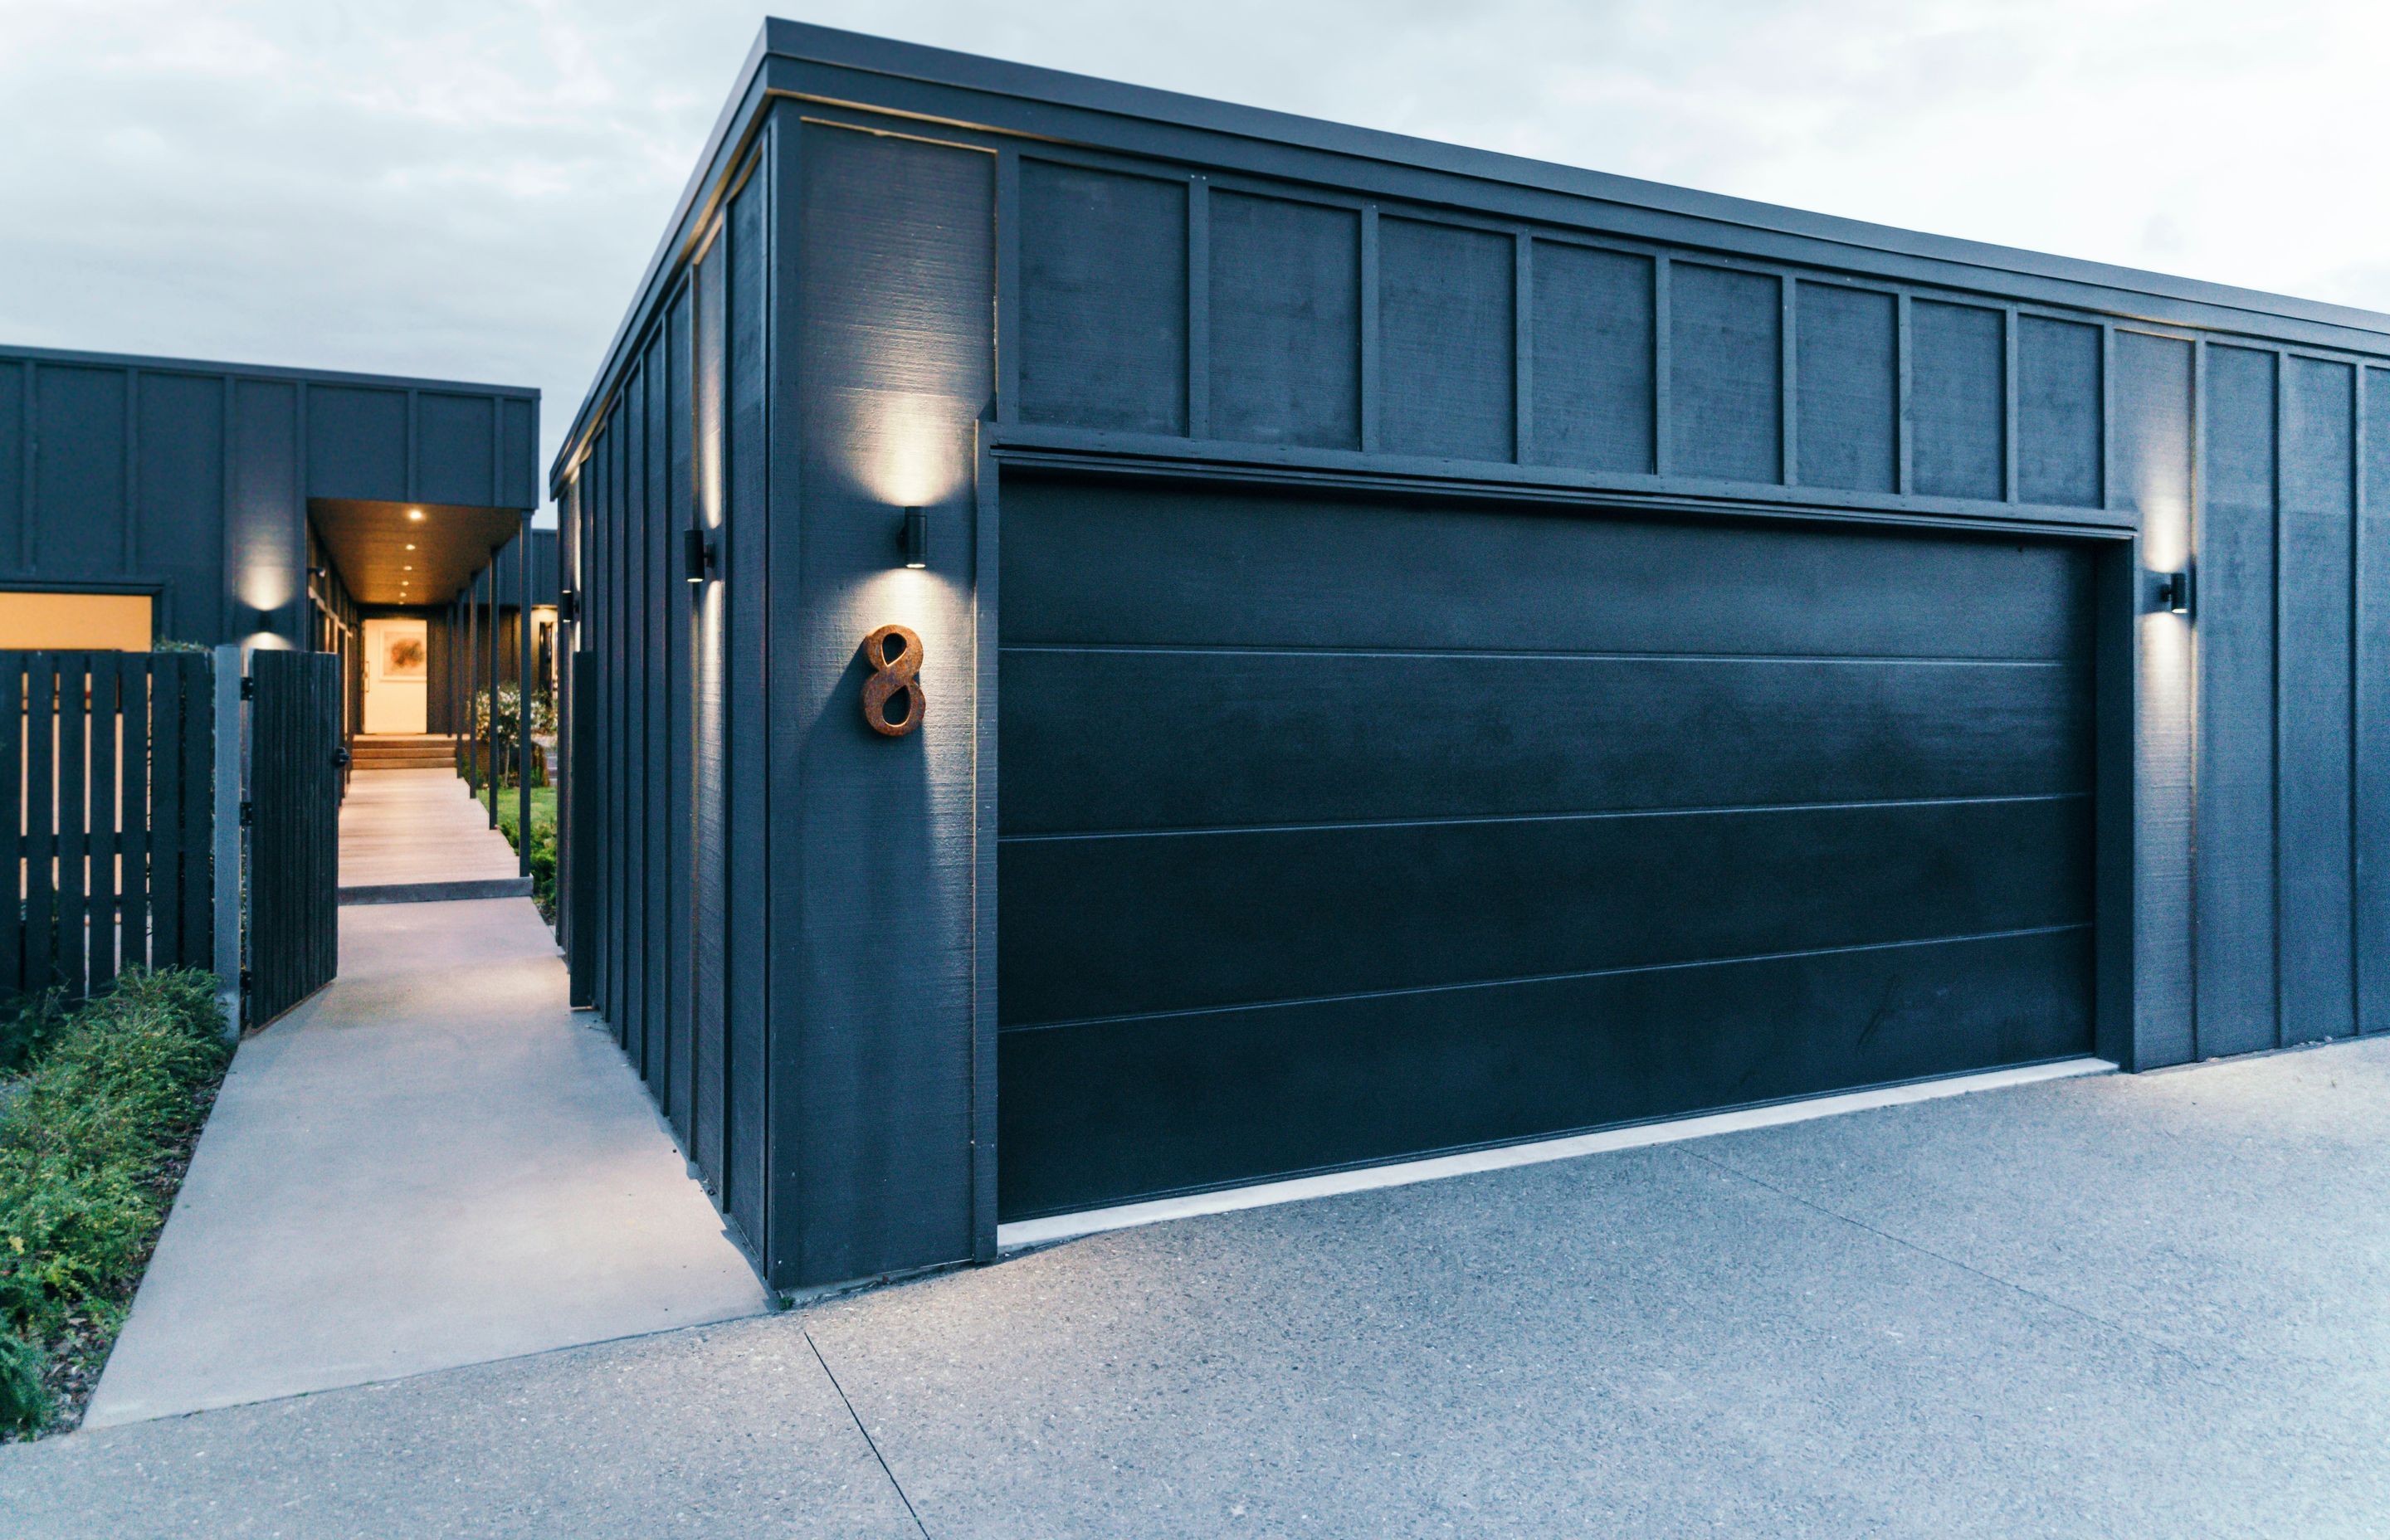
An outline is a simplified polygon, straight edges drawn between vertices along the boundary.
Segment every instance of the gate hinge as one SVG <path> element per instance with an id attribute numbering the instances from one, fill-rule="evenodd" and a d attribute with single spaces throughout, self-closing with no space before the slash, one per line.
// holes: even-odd
<path id="1" fill-rule="evenodd" d="M 240 679 L 239 695 L 241 699 L 253 699 L 255 695 L 255 676 L 244 676 Z"/>
<path id="2" fill-rule="evenodd" d="M 245 828 L 253 827 L 255 802 L 245 799 L 240 804 L 239 819 L 240 827 Z"/>

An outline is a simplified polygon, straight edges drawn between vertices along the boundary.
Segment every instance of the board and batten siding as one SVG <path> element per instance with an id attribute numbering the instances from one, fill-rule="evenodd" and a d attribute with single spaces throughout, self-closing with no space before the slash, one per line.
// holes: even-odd
<path id="1" fill-rule="evenodd" d="M 594 985 L 643 1065 L 651 1025 L 624 991 L 668 937 L 728 1057 L 688 1060 L 669 1019 L 649 1078 L 700 1162 L 761 1187 L 761 1235 L 740 1218 L 771 1283 L 806 1289 L 990 1253 L 994 1241 L 995 814 L 1002 759 L 992 699 L 1003 476 L 1013 468 L 1608 507 L 1643 517 L 1870 520 L 2061 536 L 2095 554 L 2099 610 L 2102 911 L 2101 1052 L 2138 1069 L 2390 1025 L 2390 794 L 2383 576 L 2390 551 L 2390 332 L 2366 316 L 1666 191 L 1573 187 L 1569 173 L 772 21 L 553 474 L 578 527 L 566 548 L 586 595 L 573 666 L 598 670 L 602 828 L 574 852 L 602 866 Z M 922 632 L 930 706 L 919 734 L 877 741 L 857 720 L 861 636 L 889 620 Z M 640 434 L 694 432 L 658 494 L 628 494 L 623 443 L 656 340 L 708 372 Z M 694 893 L 642 918 L 656 883 L 628 876 L 661 784 L 669 872 L 726 894 L 719 934 L 655 929 L 711 918 Z M 720 621 L 694 617 L 658 519 L 721 526 Z M 2195 618 L 2152 612 L 2149 575 L 2191 563 L 2199 572 Z M 929 510 L 930 571 L 896 566 L 904 507 Z M 711 282 L 725 295 L 724 341 L 697 348 Z M 661 643 L 625 605 L 669 587 Z M 722 819 L 722 866 L 681 847 Z M 645 724 L 670 712 L 663 768 Z"/>
<path id="2" fill-rule="evenodd" d="M 207 643 L 239 640 L 263 629 L 308 645 L 306 503 L 316 497 L 529 508 L 537 503 L 535 395 L 412 381 L 187 361 L 0 347 L 0 586 L 96 588 L 153 594 L 157 635 Z"/>

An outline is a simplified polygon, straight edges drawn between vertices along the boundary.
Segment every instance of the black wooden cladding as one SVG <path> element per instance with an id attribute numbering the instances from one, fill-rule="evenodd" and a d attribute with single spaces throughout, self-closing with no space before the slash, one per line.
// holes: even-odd
<path id="1" fill-rule="evenodd" d="M 1006 488 L 1000 973 L 1004 1214 L 1012 1218 L 1500 1138 L 2088 1050 L 2091 785 L 2088 560 L 2062 545 L 1582 518 L 1503 509 L 1012 481 Z M 1384 603 L 1395 568 L 1412 572 L 1405 604 Z"/>
<path id="2" fill-rule="evenodd" d="M 245 1025 L 270 1022 L 332 981 L 338 967 L 338 828 L 341 677 L 337 659 L 328 655 L 263 649 L 251 655 L 249 769 L 251 819 L 248 884 L 250 990 Z"/>
<path id="3" fill-rule="evenodd" d="M 583 592 L 572 669 L 569 954 L 576 997 L 601 1010 L 710 1190 L 756 1250 L 765 1231 L 764 1020 L 760 1007 L 733 1015 L 730 993 L 759 994 L 763 966 L 759 815 L 736 818 L 733 798 L 763 776 L 761 753 L 735 762 L 726 699 L 732 688 L 758 689 L 760 572 L 726 517 L 733 488 L 757 486 L 765 456 L 762 409 L 767 254 L 760 186 L 729 201 L 725 225 L 649 337 L 589 465 L 566 501 L 566 583 Z M 681 535 L 694 526 L 717 532 L 715 580 L 687 583 Z"/>
<path id="4" fill-rule="evenodd" d="M 0 651 L 0 762 L 13 770 L 0 809 L 11 892 L 6 923 L 0 926 L 0 996 L 57 987 L 75 997 L 104 988 L 127 967 L 214 966 L 212 877 L 213 718 L 211 661 L 197 654 L 70 653 Z"/>
<path id="5" fill-rule="evenodd" d="M 154 595 L 158 635 L 204 642 L 235 641 L 264 629 L 308 646 L 306 506 L 315 497 L 524 508 L 536 504 L 537 394 L 531 391 L 190 361 L 0 347 L 0 585 L 95 585 Z"/>
<path id="6" fill-rule="evenodd" d="M 626 930 L 659 888 L 624 872 L 662 785 L 666 905 L 668 1002 L 719 951 L 732 1033 L 768 1023 L 761 1045 L 725 1046 L 731 1126 L 696 1143 L 736 1152 L 742 1062 L 768 1059 L 770 1276 L 817 1283 L 959 1256 L 955 1208 L 988 1184 L 1069 1180 L 989 1136 L 998 1011 L 1009 1141 L 1027 1081 L 1117 1112 L 1135 1159 L 1098 1186 L 1133 1192 L 1287 1168 L 1291 1124 L 1227 1089 L 1325 1073 L 1281 1029 L 1301 1010 L 1325 1043 L 1372 1020 L 1367 1003 L 1285 1000 L 1226 965 L 1184 974 L 1203 999 L 1083 1023 L 1152 979 L 1010 971 L 1036 951 L 1036 847 L 1190 841 L 1396 840 L 1402 820 L 1548 820 L 1705 818 L 1789 797 L 1961 805 L 1964 882 L 1939 895 L 2013 930 L 1496 987 L 1514 991 L 1523 1077 L 1591 1091 L 1570 1113 L 1606 1122 L 1695 1103 L 1726 1060 L 1753 1064 L 1752 1099 L 1836 1083 L 1826 1060 L 1759 1036 L 1771 1007 L 1809 1043 L 1863 978 L 1885 987 L 1872 1076 L 1926 1072 L 2080 1045 L 2093 933 L 2053 899 L 2078 840 L 2099 844 L 2101 1049 L 2139 1067 L 2390 1022 L 2390 789 L 2374 746 L 2390 738 L 2390 385 L 2379 317 L 1675 193 L 777 23 L 555 473 L 574 517 L 585 666 L 601 671 L 604 891 L 597 975 L 620 1004 Z M 1487 509 L 1450 543 L 1390 498 L 1335 501 L 1360 484 L 1940 524 L 1955 520 L 2091 536 L 2078 546 L 1934 539 L 1913 584 L 1808 526 L 1703 525 L 1682 549 L 1641 519 L 1588 607 L 1551 534 L 1592 525 Z M 1232 571 L 1170 545 L 1171 516 L 1111 495 L 1073 527 L 1069 564 L 1016 561 L 1013 467 L 1117 463 L 1304 491 L 1280 532 L 1213 510 L 1252 558 Z M 771 375 L 755 410 L 771 460 L 693 457 L 682 434 L 659 494 L 653 445 L 700 415 L 656 375 L 693 356 L 692 263 L 723 271 L 715 219 L 764 188 L 727 260 L 765 293 L 754 331 L 729 321 L 729 399 Z M 725 936 L 681 939 L 700 806 L 696 652 L 727 637 L 721 679 L 729 822 Z M 928 726 L 893 751 L 854 733 L 854 638 L 890 618 L 920 622 L 937 674 Z M 1368 1160 L 1371 1118 L 1453 1146 L 1555 1123 L 1549 1106 L 1404 1103 L 1390 1080 L 1343 1083 L 1350 1120 L 1300 1159 Z M 656 635 L 649 585 L 677 581 L 650 520 L 684 529 L 722 486 L 727 619 L 718 635 L 670 602 Z M 1576 742 L 1470 695 L 1467 668 L 1491 648 L 1500 674 L 1540 655 L 1519 633 L 1576 638 L 1534 682 L 1594 727 Z M 671 1022 L 639 1045 L 686 1138 L 701 1122 L 693 1046 Z M 893 509 L 927 496 L 938 540 L 925 587 L 888 582 Z M 1127 727 L 1101 747 L 1073 730 L 1070 700 L 1151 699 L 1185 731 Z M 1631 721 L 1677 711 L 1723 750 L 1693 764 L 1637 756 Z M 2141 614 L 2133 563 L 2201 568 L 2196 617 Z M 1604 1042 L 1568 1024 L 1672 1009 L 1713 1033 Z M 1219 1040 L 1182 1080 L 1137 1077 L 1199 1015 Z M 1317 698 L 1399 699 L 1366 735 L 1304 709 L 1305 667 Z M 1433 967 L 1429 942 L 1389 956 L 1323 952 L 1320 973 Z M 1475 982 L 1378 998 L 1383 1021 L 1420 1023 Z M 1509 543 L 1499 591 L 1460 593 L 1474 542 Z M 1776 821 L 1831 851 L 1839 815 L 1807 802 Z M 1000 668 L 971 654 L 1026 610 L 1041 620 Z M 1480 779 L 1433 726 L 1446 712 L 1499 772 Z M 1283 610 L 1342 639 L 1324 650 L 1255 623 Z M 1471 1083 L 1427 1025 L 1413 1061 Z M 2085 757 L 2097 737 L 2100 828 L 2088 838 Z M 891 927 L 912 938 L 901 969 L 882 962 Z M 1000 740 L 1006 843 L 993 855 Z M 742 765 L 769 764 L 770 814 Z M 1946 965 L 1984 991 L 1937 994 Z M 648 737 L 661 700 L 668 764 Z"/>

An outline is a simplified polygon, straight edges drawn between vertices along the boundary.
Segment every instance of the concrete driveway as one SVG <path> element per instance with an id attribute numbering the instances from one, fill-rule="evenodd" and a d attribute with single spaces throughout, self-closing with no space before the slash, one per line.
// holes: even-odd
<path id="1" fill-rule="evenodd" d="M 2390 1042 L 2351 1044 L 2152 1075 L 2070 1081 L 1099 1237 L 974 1270 L 785 1314 L 0 1449 L 0 1513 L 10 1534 L 1139 1535 L 2380 1535 L 2390 1514 Z"/>

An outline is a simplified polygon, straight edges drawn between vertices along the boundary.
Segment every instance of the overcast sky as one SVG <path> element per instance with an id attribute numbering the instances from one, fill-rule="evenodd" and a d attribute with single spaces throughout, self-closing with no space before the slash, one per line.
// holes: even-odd
<path id="1" fill-rule="evenodd" d="M 795 18 L 1900 225 L 2390 310 L 2390 219 L 2373 155 L 2390 13 L 2354 1 L 1745 0 L 1213 0 L 1152 15 L 1118 0 L 885 0 L 778 6 Z M 568 424 L 765 12 L 739 0 L 425 0 L 379 6 L 310 0 L 0 0 L 0 341 L 532 384 L 544 391 L 545 457 Z"/>

